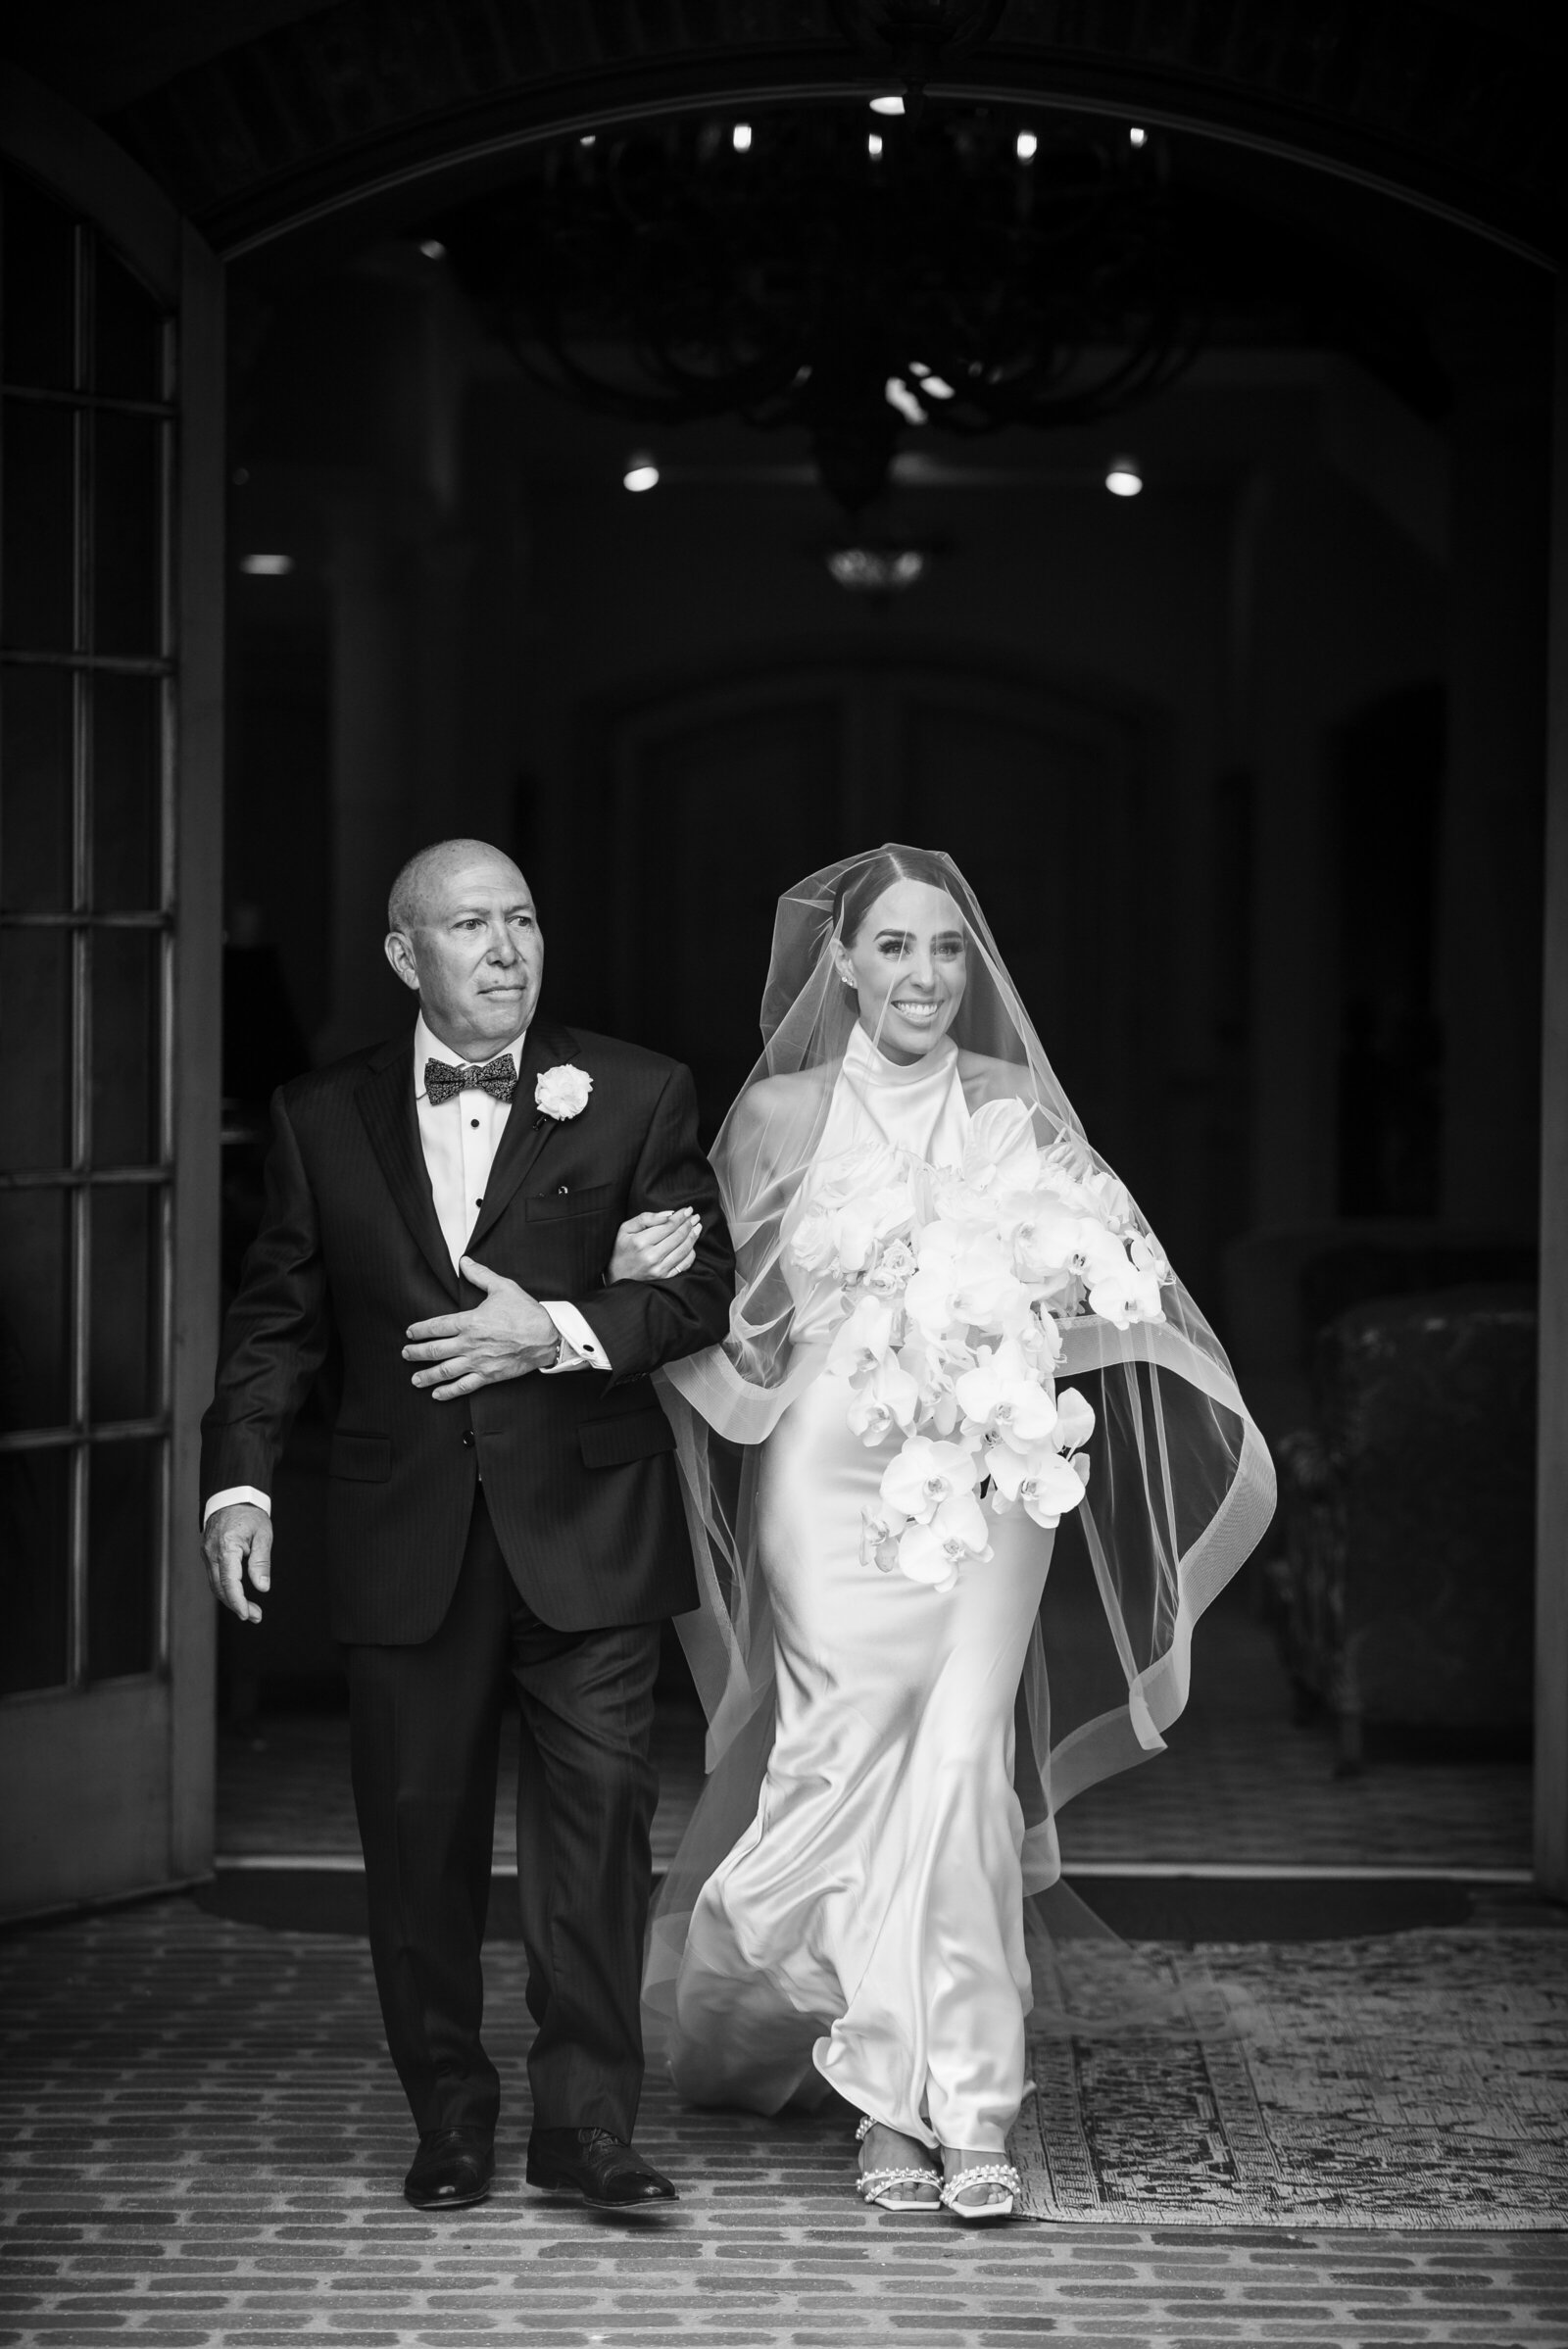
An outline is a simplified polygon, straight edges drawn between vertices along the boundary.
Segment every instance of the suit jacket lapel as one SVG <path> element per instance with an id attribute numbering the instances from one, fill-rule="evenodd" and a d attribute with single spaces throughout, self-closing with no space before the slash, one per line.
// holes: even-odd
<path id="1" fill-rule="evenodd" d="M 512 1109 L 489 1176 L 482 1207 L 466 1252 L 479 1257 L 484 1240 L 557 1131 L 560 1122 L 535 1109 L 534 1095 L 536 1080 L 545 1069 L 570 1059 L 576 1041 L 569 1030 L 536 1016 L 524 1041 Z"/>
<path id="2" fill-rule="evenodd" d="M 455 1302 L 462 1302 L 462 1285 L 454 1268 L 438 1219 L 419 1136 L 414 1089 L 412 1032 L 384 1048 L 357 1091 L 356 1100 L 395 1201 L 427 1261 Z"/>

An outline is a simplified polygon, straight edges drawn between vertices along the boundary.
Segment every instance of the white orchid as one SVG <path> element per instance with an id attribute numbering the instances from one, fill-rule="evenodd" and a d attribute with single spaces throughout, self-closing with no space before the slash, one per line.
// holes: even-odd
<path id="1" fill-rule="evenodd" d="M 1041 1175 L 1044 1186 L 1071 1210 L 1094 1219 L 1115 1234 L 1124 1233 L 1134 1221 L 1133 1204 L 1128 1191 L 1108 1169 L 1097 1167 L 1083 1139 L 1069 1136 L 1041 1156 Z"/>
<path id="2" fill-rule="evenodd" d="M 1097 1275 L 1089 1289 L 1088 1301 L 1091 1312 L 1125 1330 L 1134 1322 L 1162 1319 L 1158 1280 L 1152 1272 L 1137 1269 L 1123 1257 L 1118 1265 Z"/>
<path id="3" fill-rule="evenodd" d="M 867 1376 L 892 1350 L 894 1327 L 893 1307 L 885 1300 L 872 1295 L 861 1295 L 832 1339 L 825 1367 L 829 1373 L 855 1380 Z"/>
<path id="4" fill-rule="evenodd" d="M 1061 1515 L 1082 1502 L 1088 1467 L 1081 1477 L 1076 1466 L 1049 1444 L 1024 1454 L 1000 1442 L 988 1446 L 985 1464 L 991 1478 L 991 1506 L 996 1515 L 1007 1514 L 1020 1503 L 1032 1520 L 1046 1530 L 1057 1526 Z"/>
<path id="5" fill-rule="evenodd" d="M 931 1346 L 917 1334 L 908 1338 L 898 1353 L 899 1364 L 916 1384 L 920 1419 L 942 1438 L 951 1436 L 958 1421 L 959 1409 L 955 1390 L 955 1378 L 971 1365 L 973 1358 L 966 1346 L 945 1347 Z"/>
<path id="6" fill-rule="evenodd" d="M 1064 1284 L 1079 1243 L 1079 1217 L 1048 1193 L 1040 1192 L 1031 1197 L 1012 1225 L 1010 1234 L 1015 1269 L 1024 1281 Z"/>
<path id="7" fill-rule="evenodd" d="M 956 1307 L 957 1269 L 965 1239 L 958 1226 L 945 1220 L 928 1224 L 919 1235 L 915 1247 L 917 1269 L 906 1285 L 904 1301 L 910 1320 L 928 1342 L 937 1343 L 959 1328 L 960 1320 Z"/>
<path id="8" fill-rule="evenodd" d="M 907 1440 L 883 1474 L 879 1489 L 882 1501 L 910 1518 L 928 1524 L 944 1502 L 958 1494 L 973 1493 L 979 1481 L 979 1467 L 972 1451 L 962 1444 L 915 1436 Z"/>
<path id="9" fill-rule="evenodd" d="M 963 1182 L 971 1191 L 980 1194 L 1029 1193 L 1039 1177 L 1039 1152 L 1033 1137 L 1031 1111 L 1025 1103 L 1013 1098 L 987 1102 L 973 1113 L 960 1163 Z"/>
<path id="10" fill-rule="evenodd" d="M 1039 1299 L 1014 1340 L 1023 1354 L 1032 1374 L 1039 1379 L 1050 1381 L 1063 1349 L 1063 1340 L 1061 1330 L 1053 1312 L 1042 1308 L 1049 1300 Z"/>
<path id="11" fill-rule="evenodd" d="M 1082 1216 L 1077 1219 L 1077 1231 L 1069 1267 L 1091 1287 L 1098 1281 L 1118 1278 L 1128 1270 L 1127 1252 L 1121 1241 L 1091 1217 Z"/>
<path id="12" fill-rule="evenodd" d="M 898 1567 L 909 1579 L 941 1590 L 951 1590 L 956 1582 L 959 1568 L 968 1557 L 986 1561 L 992 1556 L 984 1513 L 972 1492 L 953 1495 L 938 1508 L 929 1522 L 908 1524 L 898 1543 Z"/>
<path id="13" fill-rule="evenodd" d="M 1080 1391 L 1069 1388 L 1055 1396 L 1055 1424 L 1052 1434 L 1052 1443 L 1061 1453 L 1076 1453 L 1092 1437 L 1096 1424 L 1096 1413 Z"/>
<path id="14" fill-rule="evenodd" d="M 874 1566 L 882 1573 L 890 1573 L 898 1566 L 900 1539 L 908 1521 L 900 1511 L 866 1506 L 862 1508 L 862 1527 L 859 1556 L 861 1565 Z"/>
<path id="15" fill-rule="evenodd" d="M 1128 1246 L 1132 1262 L 1138 1270 L 1151 1274 L 1161 1287 L 1174 1281 L 1174 1273 L 1158 1242 L 1152 1231 L 1135 1235 Z"/>
<path id="16" fill-rule="evenodd" d="M 1021 1452 L 1029 1452 L 1052 1439 L 1057 1415 L 1055 1402 L 1034 1375 L 1017 1341 L 1004 1340 L 992 1351 L 988 1351 L 977 1366 L 956 1381 L 956 1399 L 964 1413 L 963 1434 L 993 1436 Z"/>
<path id="17" fill-rule="evenodd" d="M 920 1405 L 920 1392 L 915 1380 L 901 1366 L 896 1356 L 888 1355 L 879 1360 L 858 1389 L 848 1415 L 850 1429 L 869 1449 L 884 1442 L 896 1426 L 906 1437 L 914 1431 Z"/>
<path id="18" fill-rule="evenodd" d="M 1107 1169 L 1098 1169 L 1085 1177 L 1083 1186 L 1091 1213 L 1103 1222 L 1115 1233 L 1125 1234 L 1133 1223 L 1135 1212 L 1131 1196 L 1124 1185 Z"/>
<path id="19" fill-rule="evenodd" d="M 999 1235 L 992 1233 L 973 1235 L 956 1263 L 953 1305 L 959 1322 L 1016 1336 L 1028 1318 L 1031 1303 L 1027 1292 L 1012 1269 L 1010 1255 Z"/>

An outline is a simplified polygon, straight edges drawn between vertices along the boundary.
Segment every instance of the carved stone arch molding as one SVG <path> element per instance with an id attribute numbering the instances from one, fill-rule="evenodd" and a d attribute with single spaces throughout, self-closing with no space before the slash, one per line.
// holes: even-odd
<path id="1" fill-rule="evenodd" d="M 230 257 L 353 207 L 359 236 L 378 215 L 388 224 L 540 135 L 713 103 L 762 104 L 869 91 L 877 70 L 845 39 L 830 0 L 196 0 L 160 7 L 157 42 L 135 24 L 143 11 L 65 0 L 13 38 L 17 55 L 97 114 Z M 934 96 L 1016 98 L 1183 127 L 1313 164 L 1398 194 L 1538 255 L 1559 251 L 1563 221 L 1557 81 L 1547 62 L 1560 41 L 1556 9 L 1519 0 L 1008 0 L 992 40 L 931 80 Z"/>
<path id="2" fill-rule="evenodd" d="M 948 850 L 973 885 L 1045 1043 L 1091 1133 L 1131 1177 L 1159 1161 L 1164 1043 L 1153 1018 L 1164 897 L 1167 739 L 1159 714 L 1105 686 L 1001 667 L 983 655 L 908 646 L 873 661 L 807 651 L 714 680 L 668 686 L 606 712 L 597 733 L 600 791 L 581 794 L 582 856 L 598 835 L 618 841 L 612 1026 L 691 1061 L 710 1133 L 760 1051 L 758 1018 L 777 899 L 786 886 L 840 856 L 894 840 Z"/>

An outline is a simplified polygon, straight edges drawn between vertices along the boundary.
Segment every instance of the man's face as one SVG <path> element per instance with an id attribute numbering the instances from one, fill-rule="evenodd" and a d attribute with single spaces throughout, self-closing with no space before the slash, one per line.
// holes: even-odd
<path id="1" fill-rule="evenodd" d="M 543 942 L 528 885 L 514 864 L 496 854 L 476 856 L 429 882 L 417 924 L 388 936 L 387 954 L 399 976 L 418 993 L 427 1026 L 448 1048 L 476 1062 L 491 1055 L 530 1023 L 539 998 L 543 964 Z"/>

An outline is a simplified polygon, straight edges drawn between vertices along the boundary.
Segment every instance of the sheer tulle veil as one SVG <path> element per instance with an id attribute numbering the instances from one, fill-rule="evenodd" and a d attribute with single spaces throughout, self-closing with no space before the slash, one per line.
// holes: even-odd
<path id="1" fill-rule="evenodd" d="M 779 899 L 760 1021 L 764 1050 L 724 1121 L 711 1152 L 737 1254 L 737 1291 L 725 1343 L 659 1373 L 662 1399 L 674 1427 L 704 1604 L 678 1626 L 709 1723 L 709 1782 L 655 1911 L 646 1997 L 653 2028 L 667 2013 L 691 1909 L 704 1883 L 754 1816 L 773 1729 L 773 1630 L 757 1546 L 758 1453 L 786 1408 L 823 1369 L 825 1347 L 793 1344 L 794 1299 L 783 1255 L 823 1131 L 858 1003 L 830 951 L 892 878 L 917 877 L 947 890 L 964 930 L 967 981 L 952 1031 L 969 1110 L 1005 1097 L 1027 1103 L 1042 1148 L 1066 1144 L 1075 1174 L 1149 1228 L 1077 1120 L 964 876 L 946 854 L 887 846 L 816 871 Z M 1071 1671 L 1049 1674 L 1049 1641 L 1037 1623 L 1019 1698 L 1016 1781 L 1025 1815 L 1025 1890 L 1054 1886 L 1061 1871 L 1054 1819 L 1074 1793 L 1156 1752 L 1187 1700 L 1193 1625 L 1261 1538 L 1275 1505 L 1272 1465 L 1219 1342 L 1173 1273 L 1161 1288 L 1162 1319 L 1122 1327 L 1086 1311 L 1065 1323 L 1057 1382 L 1076 1380 L 1096 1404 L 1089 1486 L 1078 1519 L 1097 1594 L 1093 1655 L 1075 1647 Z"/>

